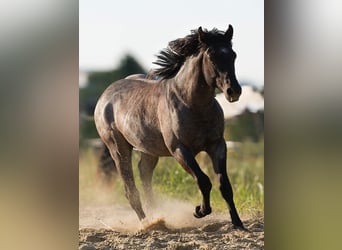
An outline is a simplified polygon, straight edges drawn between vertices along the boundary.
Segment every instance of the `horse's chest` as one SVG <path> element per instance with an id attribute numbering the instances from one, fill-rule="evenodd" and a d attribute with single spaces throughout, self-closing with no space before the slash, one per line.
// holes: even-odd
<path id="1" fill-rule="evenodd" d="M 173 129 L 177 137 L 184 143 L 189 146 L 203 150 L 207 145 L 216 140 L 222 137 L 223 133 L 223 121 L 220 120 L 218 115 L 215 115 L 215 113 L 208 114 L 203 114 L 193 113 L 189 111 L 184 111 L 175 115 L 173 125 Z"/>

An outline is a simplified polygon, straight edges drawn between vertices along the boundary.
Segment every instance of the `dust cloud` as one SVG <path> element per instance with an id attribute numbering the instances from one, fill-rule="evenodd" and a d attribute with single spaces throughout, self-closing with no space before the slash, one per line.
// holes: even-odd
<path id="1" fill-rule="evenodd" d="M 214 213 L 202 219 L 196 219 L 193 215 L 195 205 L 184 201 L 168 198 L 159 198 L 154 209 L 148 209 L 144 206 L 147 218 L 140 222 L 134 211 L 128 203 L 123 203 L 99 205 L 86 205 L 80 206 L 79 213 L 79 229 L 88 228 L 98 229 L 102 228 L 114 230 L 122 232 L 135 232 L 141 230 L 148 229 L 161 226 L 170 229 L 194 228 L 203 226 L 208 223 L 228 221 L 228 214 L 222 214 Z M 102 201 L 105 197 L 101 197 Z"/>

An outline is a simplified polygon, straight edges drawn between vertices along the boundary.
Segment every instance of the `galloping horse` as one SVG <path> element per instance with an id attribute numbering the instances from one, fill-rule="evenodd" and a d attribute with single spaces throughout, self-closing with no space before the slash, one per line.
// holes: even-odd
<path id="1" fill-rule="evenodd" d="M 147 200 L 152 203 L 152 188 L 151 184 L 153 171 L 160 156 L 173 156 L 187 172 L 196 180 L 203 197 L 202 204 L 195 208 L 194 217 L 201 218 L 211 213 L 210 196 L 212 185 L 208 177 L 201 169 L 194 157 L 201 151 L 206 151 L 212 161 L 214 170 L 219 177 L 221 193 L 228 206 L 233 225 L 243 228 L 233 200 L 233 191 L 227 174 L 226 163 L 226 144 L 223 136 L 224 126 L 223 111 L 215 99 L 215 88 L 221 90 L 229 102 L 237 102 L 241 93 L 241 88 L 236 78 L 234 65 L 236 54 L 232 48 L 233 29 L 230 24 L 226 32 L 215 29 L 210 31 L 204 30 L 200 27 L 187 36 L 170 42 L 168 48 L 161 51 L 155 64 L 161 66 L 144 78 L 137 76 L 131 76 L 111 84 L 104 92 L 97 103 L 94 116 L 97 130 L 101 138 L 108 148 L 118 170 L 124 182 L 126 196 L 141 221 L 146 217 L 141 204 L 139 193 L 135 184 L 132 168 L 131 157 L 133 148 L 141 152 L 141 158 L 138 166 Z"/>

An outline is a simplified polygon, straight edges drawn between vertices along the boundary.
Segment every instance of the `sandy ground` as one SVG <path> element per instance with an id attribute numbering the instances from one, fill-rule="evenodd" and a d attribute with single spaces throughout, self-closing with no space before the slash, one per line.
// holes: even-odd
<path id="1" fill-rule="evenodd" d="M 168 201 L 153 211 L 147 214 L 149 220 L 140 223 L 135 214 L 129 206 L 124 205 L 102 206 L 88 206 L 80 207 L 80 212 L 79 249 L 86 250 L 103 249 L 101 250 L 118 249 L 176 249 L 180 250 L 193 249 L 256 249 L 264 249 L 264 225 L 263 216 L 254 216 L 249 218 L 243 215 L 242 219 L 247 231 L 240 230 L 233 228 L 228 214 L 220 214 L 213 212 L 213 214 L 201 219 L 197 219 L 192 216 L 193 206 L 188 204 L 177 201 Z"/>

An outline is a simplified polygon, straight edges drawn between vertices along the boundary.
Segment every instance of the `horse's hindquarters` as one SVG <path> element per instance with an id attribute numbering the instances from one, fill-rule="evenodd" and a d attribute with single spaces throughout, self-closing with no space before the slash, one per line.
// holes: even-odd
<path id="1" fill-rule="evenodd" d="M 128 143 L 138 150 L 151 155 L 160 156 L 166 156 L 170 155 L 163 138 L 160 128 L 159 121 L 158 108 L 160 101 L 164 96 L 162 89 L 162 84 L 141 80 L 125 79 L 115 83 L 104 92 L 98 103 L 98 114 L 96 118 L 97 128 L 102 139 L 101 130 L 105 133 L 109 131 L 120 133 Z"/>

